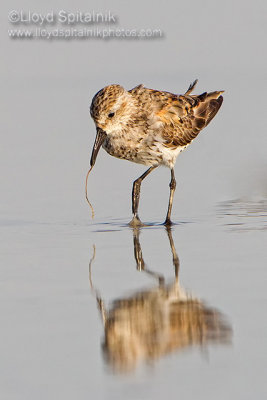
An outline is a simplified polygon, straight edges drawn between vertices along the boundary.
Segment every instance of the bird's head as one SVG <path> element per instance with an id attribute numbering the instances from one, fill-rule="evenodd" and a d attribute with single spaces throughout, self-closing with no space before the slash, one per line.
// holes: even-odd
<path id="1" fill-rule="evenodd" d="M 109 135 L 116 131 L 123 130 L 133 114 L 134 106 L 134 100 L 132 95 L 121 86 L 116 84 L 107 86 L 99 91 L 93 98 L 90 109 L 91 116 L 96 124 L 96 127 L 101 129 Z"/>
<path id="2" fill-rule="evenodd" d="M 105 87 L 98 92 L 96 94 L 93 98 L 90 109 L 91 116 L 95 123 L 97 129 L 97 133 L 91 159 L 91 166 L 95 164 L 96 157 L 101 146 L 107 136 L 111 136 L 117 132 L 124 130 L 133 118 L 135 113 L 135 102 L 133 96 L 121 86 L 113 84 Z"/>

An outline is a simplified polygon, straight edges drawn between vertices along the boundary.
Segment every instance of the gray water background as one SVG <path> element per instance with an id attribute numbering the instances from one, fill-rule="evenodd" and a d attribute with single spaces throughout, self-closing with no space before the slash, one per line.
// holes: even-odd
<path id="1" fill-rule="evenodd" d="M 1 268 L 0 392 L 2 399 L 98 398 L 103 399 L 159 399 L 163 397 L 193 399 L 262 399 L 266 397 L 267 324 L 266 319 L 266 205 L 267 201 L 266 158 L 266 58 L 264 54 L 264 36 L 266 32 L 266 2 L 257 0 L 252 3 L 240 1 L 166 2 L 160 5 L 150 1 L 120 2 L 47 2 L 45 7 L 31 1 L 3 3 L 1 17 L 3 29 L 1 40 L 3 56 L 1 66 L 1 196 L 0 200 Z M 101 348 L 104 335 L 104 329 L 88 279 L 88 266 L 95 244 L 96 254 L 92 269 L 94 283 L 107 304 L 155 284 L 151 277 L 137 271 L 134 260 L 132 230 L 126 225 L 130 218 L 130 193 L 133 180 L 144 171 L 143 167 L 112 158 L 101 150 L 89 181 L 89 191 L 96 215 L 93 222 L 84 197 L 84 181 L 96 130 L 89 115 L 89 104 L 94 93 L 108 83 L 119 83 L 129 89 L 140 83 L 152 88 L 182 93 L 196 77 L 200 80 L 195 92 L 225 89 L 223 106 L 214 120 L 197 139 L 179 158 L 176 165 L 177 188 L 173 212 L 173 237 L 180 260 L 180 279 L 183 286 L 206 303 L 224 313 L 233 331 L 231 345 L 188 348 L 162 357 L 153 364 L 140 363 L 132 374 L 117 374 L 106 365 Z M 111 10 L 118 15 L 120 25 L 129 28 L 162 28 L 165 38 L 144 41 L 124 40 L 76 40 L 64 41 L 12 40 L 7 37 L 7 14 L 12 8 L 43 12 L 62 8 L 72 11 Z M 146 222 L 158 224 L 164 220 L 168 197 L 169 170 L 162 168 L 152 173 L 142 185 L 140 216 Z M 149 268 L 163 274 L 168 281 L 173 275 L 171 256 L 165 228 L 157 225 L 141 230 L 140 239 L 145 260 Z"/>

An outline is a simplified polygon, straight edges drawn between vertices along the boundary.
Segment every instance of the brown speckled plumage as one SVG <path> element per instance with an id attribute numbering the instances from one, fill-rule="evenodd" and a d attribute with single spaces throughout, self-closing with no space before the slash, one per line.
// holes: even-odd
<path id="1" fill-rule="evenodd" d="M 151 170 L 160 165 L 165 165 L 173 170 L 176 159 L 180 152 L 187 147 L 202 129 L 206 127 L 216 114 L 222 103 L 223 99 L 221 95 L 222 91 L 217 91 L 209 93 L 205 92 L 200 95 L 190 95 L 197 82 L 197 79 L 188 89 L 184 95 L 178 95 L 167 92 L 150 89 L 140 85 L 128 91 L 119 85 L 109 85 L 99 91 L 93 98 L 90 111 L 101 137 L 101 144 L 95 144 L 91 162 L 93 167 L 100 145 L 112 156 L 149 166 Z M 137 209 L 133 208 L 133 212 L 138 220 Z M 175 181 L 173 171 L 171 180 Z"/>

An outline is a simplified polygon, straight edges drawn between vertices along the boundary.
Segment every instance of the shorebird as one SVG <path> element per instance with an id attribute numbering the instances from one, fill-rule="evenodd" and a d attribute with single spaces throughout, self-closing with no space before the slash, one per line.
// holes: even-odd
<path id="1" fill-rule="evenodd" d="M 138 212 L 141 182 L 156 168 L 161 165 L 167 166 L 171 170 L 170 193 L 165 225 L 171 225 L 171 213 L 176 183 L 174 169 L 177 156 L 193 141 L 201 130 L 213 119 L 223 102 L 222 91 L 206 92 L 199 95 L 190 95 L 198 81 L 196 79 L 183 95 L 176 95 L 169 92 L 150 89 L 140 85 L 128 91 L 121 86 L 116 84 L 107 86 L 100 90 L 93 98 L 90 109 L 91 116 L 95 123 L 97 131 L 90 162 L 91 167 L 86 177 L 86 194 L 87 192 L 87 178 L 94 165 L 101 145 L 111 156 L 145 165 L 150 167 L 133 183 L 132 196 L 132 208 L 133 218 L 129 225 L 136 226 L 141 225 Z"/>

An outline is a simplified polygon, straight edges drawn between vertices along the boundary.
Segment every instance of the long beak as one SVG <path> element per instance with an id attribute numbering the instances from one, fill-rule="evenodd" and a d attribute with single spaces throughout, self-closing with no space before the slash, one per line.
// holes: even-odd
<path id="1" fill-rule="evenodd" d="M 102 128 L 97 127 L 97 132 L 93 148 L 90 163 L 91 167 L 93 167 L 95 163 L 99 150 L 105 139 L 107 134 L 106 133 L 106 132 L 101 129 Z"/>

